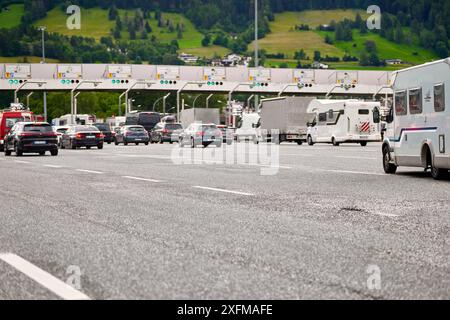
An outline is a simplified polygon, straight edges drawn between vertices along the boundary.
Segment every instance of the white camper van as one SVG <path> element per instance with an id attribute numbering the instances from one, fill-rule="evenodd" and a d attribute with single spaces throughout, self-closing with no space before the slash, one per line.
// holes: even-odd
<path id="1" fill-rule="evenodd" d="M 97 118 L 93 115 L 84 114 L 74 115 L 72 119 L 72 115 L 68 114 L 52 120 L 52 126 L 57 127 L 57 126 L 78 125 L 76 124 L 83 125 L 91 125 L 95 123 Z M 73 119 L 74 121 L 71 120 Z"/>
<path id="2" fill-rule="evenodd" d="M 238 123 L 237 128 L 235 133 L 235 137 L 236 141 L 255 141 L 257 134 L 256 126 L 260 120 L 260 115 L 257 113 L 243 113 L 241 118 Z"/>
<path id="3" fill-rule="evenodd" d="M 449 94 L 450 86 L 450 58 L 430 63 L 395 72 L 393 76 L 394 105 L 388 118 L 388 125 L 383 147 L 384 171 L 389 174 L 394 174 L 399 166 L 421 167 L 426 170 L 431 169 L 432 178 L 440 179 L 446 176 L 450 167 L 450 98 Z"/>
<path id="4" fill-rule="evenodd" d="M 366 102 L 358 100 L 313 100 L 308 107 L 308 113 L 315 115 L 314 120 L 308 124 L 307 143 L 312 146 L 316 143 L 331 143 L 336 146 L 342 143 L 357 143 L 365 146 L 370 142 L 381 142 L 381 125 L 380 108 L 381 106 L 379 102 Z"/>

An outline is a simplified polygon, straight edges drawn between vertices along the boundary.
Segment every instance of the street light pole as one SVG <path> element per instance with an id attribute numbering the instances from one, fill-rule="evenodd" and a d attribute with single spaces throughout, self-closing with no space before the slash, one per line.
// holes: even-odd
<path id="1" fill-rule="evenodd" d="M 44 26 L 42 26 L 38 28 L 42 33 L 42 64 L 44 64 L 46 63 L 45 52 L 45 33 L 46 27 Z M 44 121 L 47 121 L 47 94 L 44 90 L 43 95 L 43 99 L 44 117 Z"/>
<path id="2" fill-rule="evenodd" d="M 259 19 L 258 12 L 258 0 L 255 0 L 255 68 L 258 68 L 259 66 L 259 47 L 258 40 L 259 42 L 258 27 L 258 17 Z M 255 106 L 258 106 L 259 102 L 259 97 L 256 93 L 255 98 Z"/>

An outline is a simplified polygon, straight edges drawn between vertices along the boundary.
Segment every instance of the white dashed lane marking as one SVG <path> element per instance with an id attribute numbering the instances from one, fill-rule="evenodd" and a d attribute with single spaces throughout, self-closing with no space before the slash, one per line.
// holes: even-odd
<path id="1" fill-rule="evenodd" d="M 227 193 L 239 195 L 249 196 L 253 196 L 254 194 L 237 191 L 229 190 L 225 189 L 215 188 L 200 186 L 193 186 L 193 188 L 206 190 L 211 191 Z"/>

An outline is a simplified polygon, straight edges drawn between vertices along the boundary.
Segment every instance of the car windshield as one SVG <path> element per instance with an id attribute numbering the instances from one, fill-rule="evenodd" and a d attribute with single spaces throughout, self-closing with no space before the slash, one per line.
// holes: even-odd
<path id="1" fill-rule="evenodd" d="M 166 129 L 169 130 L 177 130 L 182 129 L 182 125 L 180 124 L 166 124 Z"/>
<path id="2" fill-rule="evenodd" d="M 146 130 L 142 127 L 129 127 L 128 126 L 127 131 L 134 132 L 142 132 Z"/>
<path id="3" fill-rule="evenodd" d="M 52 128 L 50 125 L 46 124 L 28 124 L 30 125 L 25 125 L 23 129 L 24 132 L 38 132 L 42 133 L 53 132 Z"/>
<path id="4" fill-rule="evenodd" d="M 59 133 L 66 133 L 68 129 L 69 128 L 63 128 L 55 130 Z"/>
<path id="5" fill-rule="evenodd" d="M 96 127 L 90 126 L 77 126 L 75 129 L 76 132 L 99 132 L 99 131 Z"/>
<path id="6" fill-rule="evenodd" d="M 15 118 L 6 118 L 6 126 L 7 128 L 11 128 L 18 122 L 23 122 L 24 120 L 24 118 L 22 117 L 19 117 Z"/>
<path id="7" fill-rule="evenodd" d="M 107 124 L 95 124 L 94 126 L 98 128 L 101 131 L 111 131 L 111 129 L 109 125 Z"/>

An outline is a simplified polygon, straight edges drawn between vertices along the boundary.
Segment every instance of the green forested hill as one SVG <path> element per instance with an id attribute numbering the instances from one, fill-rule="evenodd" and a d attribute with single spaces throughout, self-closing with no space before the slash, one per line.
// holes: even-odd
<path id="1" fill-rule="evenodd" d="M 253 50 L 253 0 L 247 0 L 181 0 L 137 0 L 131 1 L 119 0 L 111 1 L 105 0 L 77 1 L 82 7 L 82 30 L 68 30 L 65 25 L 67 17 L 65 11 L 67 5 L 65 1 L 53 0 L 42 0 L 8 1 L 0 0 L 0 59 L 11 61 L 16 57 L 31 57 L 40 55 L 38 26 L 44 25 L 48 28 L 47 56 L 58 61 L 85 62 L 181 63 L 177 58 L 177 53 L 183 52 L 192 53 L 201 57 L 210 58 L 231 52 L 251 54 Z M 286 67 L 307 66 L 317 59 L 336 68 L 390 68 L 383 65 L 384 59 L 401 59 L 407 64 L 418 64 L 448 55 L 449 43 L 448 39 L 450 6 L 447 0 L 434 0 L 368 1 L 362 0 L 260 0 L 260 31 L 262 60 L 265 65 Z M 383 11 L 383 28 L 375 32 L 363 30 L 367 16 L 366 9 L 369 4 L 379 4 Z M 331 30 L 316 30 L 322 24 L 332 25 Z"/>

